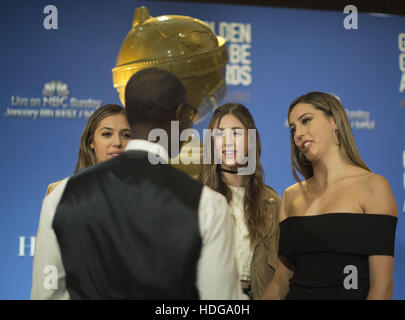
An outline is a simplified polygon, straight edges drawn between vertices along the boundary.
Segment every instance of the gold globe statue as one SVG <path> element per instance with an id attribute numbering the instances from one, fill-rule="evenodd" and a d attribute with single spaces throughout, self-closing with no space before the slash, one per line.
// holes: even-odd
<path id="1" fill-rule="evenodd" d="M 171 15 L 151 17 L 146 7 L 138 7 L 135 12 L 133 24 L 121 47 L 113 73 L 113 80 L 114 86 L 118 92 L 121 101 L 125 106 L 125 86 L 132 75 L 138 71 L 150 67 L 155 67 L 165 69 L 176 75 L 185 86 L 190 103 L 197 107 L 199 111 L 194 123 L 197 123 L 204 119 L 218 104 L 225 93 L 225 67 L 228 59 L 225 39 L 216 35 L 207 24 L 197 19 L 185 16 Z"/>
<path id="2" fill-rule="evenodd" d="M 226 91 L 225 78 L 225 69 L 228 59 L 225 39 L 216 35 L 207 24 L 197 19 L 185 16 L 173 15 L 168 15 L 156 17 L 150 17 L 147 7 L 138 7 L 135 12 L 132 28 L 127 35 L 120 49 L 115 67 L 112 71 L 114 88 L 118 91 L 121 102 L 125 107 L 125 86 L 132 75 L 141 70 L 150 67 L 155 67 L 165 69 L 176 75 L 182 82 L 186 89 L 189 102 L 198 108 L 198 114 L 194 119 L 194 124 L 202 121 L 219 103 Z M 199 165 L 185 165 L 181 163 L 175 166 L 191 175 L 196 175 L 199 171 Z M 202 150 L 201 145 L 184 145 L 179 156 L 181 160 L 182 154 L 189 154 L 192 149 L 194 155 L 196 148 Z M 201 151 L 197 154 L 201 158 Z"/>

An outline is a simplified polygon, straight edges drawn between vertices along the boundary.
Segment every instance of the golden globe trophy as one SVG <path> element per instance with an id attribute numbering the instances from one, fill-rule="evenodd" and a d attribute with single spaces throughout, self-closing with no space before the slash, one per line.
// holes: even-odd
<path id="1" fill-rule="evenodd" d="M 177 76 L 185 86 L 190 103 L 197 107 L 198 113 L 193 123 L 201 122 L 219 103 L 226 91 L 225 76 L 225 69 L 228 59 L 225 39 L 216 35 L 207 24 L 197 19 L 185 16 L 173 15 L 167 15 L 156 17 L 150 17 L 147 7 L 138 7 L 135 12 L 132 28 L 127 35 L 122 45 L 117 58 L 116 67 L 112 69 L 114 87 L 118 91 L 121 102 L 125 107 L 125 87 L 132 74 L 149 67 L 155 67 L 168 70 Z M 192 151 L 201 161 L 202 149 L 200 141 L 198 144 L 185 144 L 179 155 L 180 163 L 174 166 L 191 175 L 196 175 L 199 171 L 199 165 L 181 163 L 182 154 L 188 154 Z"/>

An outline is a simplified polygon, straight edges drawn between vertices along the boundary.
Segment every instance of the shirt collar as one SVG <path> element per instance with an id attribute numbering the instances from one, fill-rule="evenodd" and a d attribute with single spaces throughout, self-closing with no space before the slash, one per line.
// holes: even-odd
<path id="1" fill-rule="evenodd" d="M 147 140 L 137 139 L 132 139 L 134 140 L 130 140 L 126 147 L 124 151 L 144 151 L 158 156 L 164 163 L 168 163 L 168 155 L 167 151 L 163 146 L 158 143 L 151 142 Z"/>

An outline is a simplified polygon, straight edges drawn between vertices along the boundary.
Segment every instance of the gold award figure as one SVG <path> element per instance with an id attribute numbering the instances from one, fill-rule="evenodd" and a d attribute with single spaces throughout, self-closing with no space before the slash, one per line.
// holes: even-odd
<path id="1" fill-rule="evenodd" d="M 198 114 L 193 118 L 194 124 L 202 121 L 219 103 L 226 91 L 225 76 L 225 69 L 228 59 L 225 39 L 216 35 L 207 24 L 197 19 L 185 16 L 173 15 L 168 15 L 156 17 L 150 17 L 147 7 L 138 7 L 135 12 L 132 28 L 127 35 L 122 45 L 117 58 L 116 67 L 112 69 L 114 87 L 118 92 L 121 101 L 125 107 L 125 86 L 132 75 L 140 70 L 151 67 L 156 67 L 170 71 L 180 79 L 186 88 L 189 102 L 198 109 Z M 198 174 L 199 166 L 182 164 L 180 160 L 180 164 L 174 166 L 192 175 Z M 189 152 L 193 148 L 198 148 L 198 155 L 201 159 L 200 145 L 191 146 L 186 144 L 181 151 L 181 153 Z"/>

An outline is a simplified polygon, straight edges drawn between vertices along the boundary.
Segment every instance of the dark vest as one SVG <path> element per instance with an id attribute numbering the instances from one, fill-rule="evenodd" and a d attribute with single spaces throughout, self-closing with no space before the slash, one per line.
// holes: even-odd
<path id="1" fill-rule="evenodd" d="M 153 165 L 148 162 L 147 152 L 127 151 L 118 157 L 83 170 L 70 178 L 57 208 L 53 222 L 53 226 L 61 249 L 62 260 L 66 273 L 66 285 L 71 299 L 199 299 L 196 285 L 197 277 L 197 264 L 201 249 L 201 239 L 198 220 L 198 208 L 202 189 L 202 185 L 169 165 Z"/>

